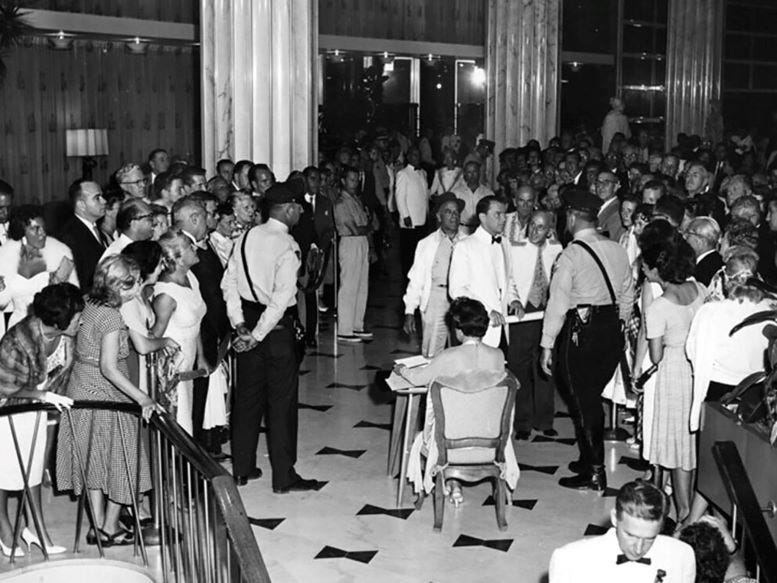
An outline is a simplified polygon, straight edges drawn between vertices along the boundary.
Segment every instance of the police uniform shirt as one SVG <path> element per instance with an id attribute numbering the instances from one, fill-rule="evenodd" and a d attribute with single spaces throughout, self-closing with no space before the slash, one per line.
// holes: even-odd
<path id="1" fill-rule="evenodd" d="M 693 549 L 685 543 L 666 535 L 658 535 L 653 544 L 640 563 L 617 558 L 623 554 L 618 542 L 615 527 L 603 535 L 583 539 L 568 544 L 555 550 L 550 560 L 549 583 L 694 583 L 696 574 L 696 562 Z"/>
<path id="2" fill-rule="evenodd" d="M 299 246 L 290 234 L 287 225 L 273 218 L 269 218 L 266 223 L 255 227 L 244 234 L 236 241 L 232 254 L 228 262 L 222 282 L 228 316 L 233 327 L 244 323 L 244 316 L 240 299 L 255 301 L 243 269 L 243 240 L 245 239 L 245 250 L 247 262 L 256 297 L 266 308 L 253 330 L 252 334 L 257 341 L 262 341 L 273 328 L 278 324 L 287 308 L 296 304 L 297 276 L 301 263 Z"/>
<path id="3" fill-rule="evenodd" d="M 566 314 L 569 310 L 580 304 L 600 305 L 610 305 L 612 300 L 601 271 L 588 252 L 580 245 L 570 244 L 558 257 L 550 282 L 550 294 L 545 313 L 541 343 L 542 348 L 552 348 L 565 320 Z M 634 287 L 631 269 L 625 249 L 615 242 L 608 240 L 601 240 L 593 227 L 576 232 L 575 240 L 580 240 L 588 244 L 601 260 L 609 277 L 615 293 L 621 320 L 628 320 L 633 306 Z"/>

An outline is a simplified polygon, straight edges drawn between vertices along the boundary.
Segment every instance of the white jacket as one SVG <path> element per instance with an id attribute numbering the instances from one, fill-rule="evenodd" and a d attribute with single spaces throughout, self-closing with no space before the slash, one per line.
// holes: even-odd
<path id="1" fill-rule="evenodd" d="M 409 164 L 397 173 L 396 179 L 395 200 L 400 219 L 400 227 L 405 229 L 404 219 L 410 216 L 413 228 L 426 225 L 429 195 L 427 184 L 426 174 L 423 169 L 417 169 Z"/>
<path id="2" fill-rule="evenodd" d="M 510 294 L 518 294 L 509 296 L 509 302 L 518 299 L 524 307 L 533 282 L 535 267 L 536 269 L 537 246 L 526 240 L 524 244 L 516 245 L 512 244 L 508 245 L 510 268 L 514 283 Z M 560 244 L 547 241 L 542 251 L 543 266 L 549 284 L 553 265 L 563 248 Z"/>
<path id="3" fill-rule="evenodd" d="M 454 247 L 449 274 L 449 294 L 451 298 L 468 297 L 480 301 L 489 313 L 496 311 L 506 318 L 510 298 L 516 297 L 513 279 L 511 275 L 507 237 L 502 236 L 501 246 L 504 265 L 495 265 L 493 261 L 491 235 L 479 226 L 472 235 L 462 240 Z M 498 347 L 501 333 L 499 327 L 490 326 L 482 342 L 490 346 Z"/>
<path id="4" fill-rule="evenodd" d="M 403 300 L 405 307 L 405 314 L 413 314 L 418 307 L 423 313 L 427 306 L 431 292 L 432 278 L 432 268 L 439 244 L 446 235 L 439 229 L 418 242 L 415 252 L 414 261 L 408 275 L 409 280 Z M 461 229 L 454 240 L 454 245 L 466 236 L 466 232 Z"/>

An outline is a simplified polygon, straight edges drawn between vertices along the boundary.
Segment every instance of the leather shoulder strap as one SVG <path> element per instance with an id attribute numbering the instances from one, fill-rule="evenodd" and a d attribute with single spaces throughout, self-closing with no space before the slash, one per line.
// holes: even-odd
<path id="1" fill-rule="evenodd" d="M 244 273 L 248 284 L 249 289 L 256 303 L 260 303 L 255 291 L 248 267 L 246 256 L 246 244 L 247 238 L 253 228 L 252 226 L 243 236 L 241 247 L 241 255 Z"/>
<path id="2" fill-rule="evenodd" d="M 578 245 L 587 251 L 595 261 L 602 274 L 608 289 L 613 304 L 617 304 L 617 301 L 615 293 L 609 277 L 603 264 L 598 256 L 588 244 L 580 240 L 575 240 L 571 243 Z"/>

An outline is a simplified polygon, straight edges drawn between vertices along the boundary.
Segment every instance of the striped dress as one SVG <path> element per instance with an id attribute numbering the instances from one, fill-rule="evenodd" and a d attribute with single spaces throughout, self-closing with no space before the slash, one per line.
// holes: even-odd
<path id="1" fill-rule="evenodd" d="M 135 488 L 139 470 L 140 476 L 140 493 L 151 489 L 150 471 L 145 444 L 138 450 L 138 418 L 126 413 L 107 411 L 71 409 L 74 433 L 65 413 L 60 423 L 57 456 L 57 485 L 60 490 L 73 490 L 76 496 L 84 490 L 77 455 L 86 467 L 86 489 L 101 490 L 111 501 L 127 505 L 131 503 L 131 489 Z M 88 400 L 126 402 L 132 401 L 102 375 L 99 366 L 102 337 L 109 333 L 119 331 L 119 370 L 127 377 L 128 333 L 118 309 L 97 304 L 87 299 L 76 340 L 76 357 L 66 394 L 77 401 Z M 129 474 L 125 463 L 129 465 Z"/>

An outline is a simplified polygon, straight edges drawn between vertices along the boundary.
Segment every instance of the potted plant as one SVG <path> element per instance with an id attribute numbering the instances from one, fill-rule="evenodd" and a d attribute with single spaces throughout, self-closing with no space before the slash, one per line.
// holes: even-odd
<path id="1" fill-rule="evenodd" d="M 23 37 L 32 33 L 33 28 L 25 19 L 26 13 L 22 11 L 23 6 L 20 2 L 14 1 L 0 1 L 0 86 L 5 78 L 7 70 L 4 60 L 10 50 L 19 44 Z"/>

